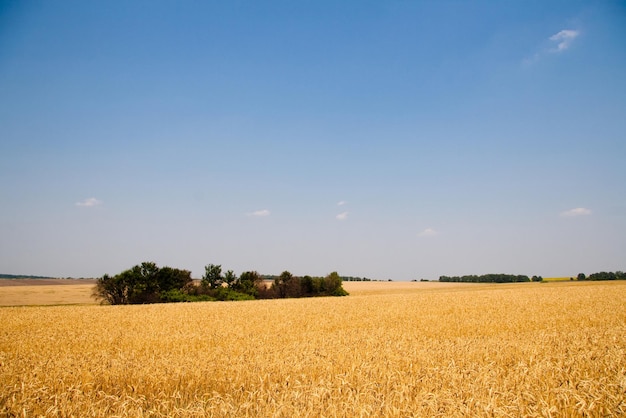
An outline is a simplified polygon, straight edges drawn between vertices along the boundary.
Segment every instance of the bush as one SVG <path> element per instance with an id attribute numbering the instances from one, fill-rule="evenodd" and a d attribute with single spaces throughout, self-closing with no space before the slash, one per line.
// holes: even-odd
<path id="1" fill-rule="evenodd" d="M 161 302 L 188 302 L 211 301 L 215 301 L 216 299 L 210 295 L 202 294 L 189 294 L 177 289 L 176 289 L 161 293 Z"/>
<path id="2" fill-rule="evenodd" d="M 239 292 L 233 290 L 225 287 L 220 288 L 216 289 L 212 296 L 214 300 L 225 301 L 236 301 L 249 300 L 253 300 L 256 298 L 251 295 Z"/>

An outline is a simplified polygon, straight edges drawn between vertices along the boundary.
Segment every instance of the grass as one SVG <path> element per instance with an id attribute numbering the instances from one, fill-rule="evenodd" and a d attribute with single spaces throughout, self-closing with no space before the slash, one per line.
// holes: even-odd
<path id="1" fill-rule="evenodd" d="M 570 282 L 541 286 L 535 283 L 502 285 L 419 283 L 354 283 L 344 283 L 350 297 L 126 306 L 67 306 L 7 307 L 0 309 L 0 416 L 262 416 L 266 417 L 367 416 L 625 416 L 626 408 L 626 282 Z"/>

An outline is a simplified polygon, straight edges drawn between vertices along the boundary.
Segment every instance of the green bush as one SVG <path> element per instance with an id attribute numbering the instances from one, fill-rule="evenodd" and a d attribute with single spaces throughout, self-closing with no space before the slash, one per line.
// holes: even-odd
<path id="1" fill-rule="evenodd" d="M 174 289 L 169 291 L 161 293 L 161 301 L 166 302 L 188 302 L 211 301 L 215 301 L 215 298 L 207 294 L 197 294 L 197 295 L 185 293 L 182 290 Z"/>
<path id="2" fill-rule="evenodd" d="M 255 298 L 254 296 L 247 294 L 235 291 L 228 288 L 222 287 L 215 290 L 212 295 L 215 300 L 224 301 L 235 301 L 250 300 L 254 300 Z"/>

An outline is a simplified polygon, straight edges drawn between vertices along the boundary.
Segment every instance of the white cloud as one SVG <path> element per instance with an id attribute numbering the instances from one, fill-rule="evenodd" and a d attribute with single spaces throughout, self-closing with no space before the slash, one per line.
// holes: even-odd
<path id="1" fill-rule="evenodd" d="M 265 217 L 270 215 L 270 211 L 266 209 L 262 209 L 264 210 L 259 210 L 249 213 L 248 212 L 248 216 L 259 217 Z"/>
<path id="2" fill-rule="evenodd" d="M 590 209 L 584 208 L 580 207 L 582 208 L 576 208 L 565 211 L 560 214 L 560 216 L 567 217 L 575 217 L 580 216 L 591 215 L 592 211 Z"/>
<path id="3" fill-rule="evenodd" d="M 580 32 L 576 30 L 566 29 L 560 31 L 549 38 L 552 42 L 557 42 L 556 48 L 551 50 L 553 52 L 561 52 L 569 48 L 574 39 L 579 36 Z"/>
<path id="4" fill-rule="evenodd" d="M 347 202 L 342 200 L 343 201 L 340 201 L 336 204 L 339 206 L 343 206 L 347 204 Z"/>
<path id="5" fill-rule="evenodd" d="M 544 47 L 530 56 L 523 59 L 522 64 L 527 67 L 532 65 L 539 61 L 544 55 L 551 53 L 560 53 L 568 49 L 576 38 L 580 35 L 580 31 L 571 29 L 564 29 L 549 37 L 547 42 L 551 43 L 552 47 Z"/>
<path id="6" fill-rule="evenodd" d="M 336 214 L 336 219 L 342 221 L 346 220 L 348 216 L 349 212 L 345 211 L 347 212 L 343 212 L 337 215 Z"/>
<path id="7" fill-rule="evenodd" d="M 93 198 L 88 198 L 80 202 L 76 202 L 76 206 L 83 207 L 92 207 L 97 206 L 102 204 L 102 201 L 92 197 Z"/>
<path id="8" fill-rule="evenodd" d="M 431 237 L 435 236 L 439 234 L 439 232 L 432 228 L 426 228 L 425 230 L 421 231 L 418 235 L 418 236 L 423 237 Z"/>

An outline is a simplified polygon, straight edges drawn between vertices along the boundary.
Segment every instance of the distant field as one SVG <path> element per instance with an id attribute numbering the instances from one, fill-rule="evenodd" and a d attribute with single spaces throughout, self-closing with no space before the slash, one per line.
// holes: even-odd
<path id="1" fill-rule="evenodd" d="M 379 417 L 552 416 L 626 416 L 626 282 L 579 282 L 555 283 L 485 284 L 370 282 L 345 282 L 351 297 L 122 306 L 91 305 L 12 307 L 0 307 L 0 416 L 53 416 L 304 417 Z M 56 286 L 73 294 L 81 292 L 68 286 Z"/>
<path id="2" fill-rule="evenodd" d="M 100 303 L 91 297 L 92 291 L 96 280 L 35 279 L 14 279 L 4 280 L 0 279 L 0 306 L 45 305 L 78 304 L 96 304 Z M 468 288 L 475 289 L 479 288 L 481 284 L 461 283 L 417 282 L 375 282 L 344 282 L 343 287 L 353 296 L 362 295 L 385 294 L 402 294 L 425 291 L 463 289 Z M 491 286 L 494 284 L 482 284 L 483 286 Z"/>
<path id="3" fill-rule="evenodd" d="M 0 279 L 0 306 L 39 305 L 74 304 L 93 304 L 97 302 L 91 296 L 95 281 L 91 280 L 40 279 Z"/>
<path id="4" fill-rule="evenodd" d="M 41 305 L 76 304 L 95 304 L 99 303 L 91 295 L 95 280 L 33 279 L 14 279 L 4 280 L 0 279 L 0 306 Z M 457 283 L 422 282 L 344 282 L 343 286 L 351 295 L 380 294 L 405 293 L 409 292 L 427 290 L 446 289 L 471 287 L 476 288 L 477 284 Z"/>
<path id="5" fill-rule="evenodd" d="M 36 279 L 14 279 L 4 280 L 0 279 L 0 306 L 45 305 L 80 304 L 99 304 L 91 295 L 95 280 Z M 403 294 L 427 291 L 456 291 L 466 289 L 475 290 L 484 287 L 489 288 L 495 286 L 502 288 L 508 284 L 455 283 L 429 282 L 344 282 L 343 287 L 353 296 L 381 294 Z M 565 281 L 554 278 L 547 281 Z"/>
<path id="6" fill-rule="evenodd" d="M 543 278 L 544 281 L 551 281 L 549 282 L 556 281 L 571 281 L 571 279 L 577 280 L 576 279 L 577 274 L 576 276 L 558 277 Z"/>

